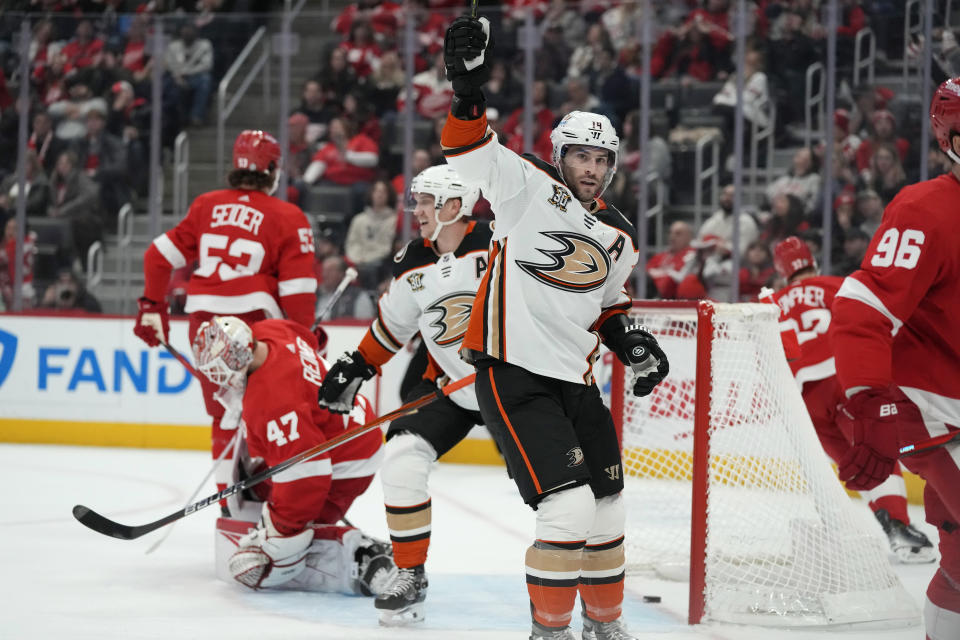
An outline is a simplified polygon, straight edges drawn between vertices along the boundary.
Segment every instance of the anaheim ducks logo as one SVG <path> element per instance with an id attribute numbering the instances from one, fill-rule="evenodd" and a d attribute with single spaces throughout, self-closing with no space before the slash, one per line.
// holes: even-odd
<path id="1" fill-rule="evenodd" d="M 604 248 L 591 238 L 580 234 L 562 231 L 540 232 L 563 246 L 551 249 L 537 249 L 553 262 L 547 264 L 539 264 L 518 260 L 517 265 L 527 273 L 548 285 L 560 289 L 578 292 L 592 291 L 603 286 L 610 268 L 610 257 Z"/>
<path id="2" fill-rule="evenodd" d="M 435 312 L 439 314 L 429 325 L 439 330 L 432 338 L 434 342 L 440 346 L 447 346 L 460 343 L 463 339 L 466 332 L 476 293 L 468 292 L 457 292 L 448 295 L 434 302 L 425 309 L 426 312 Z"/>

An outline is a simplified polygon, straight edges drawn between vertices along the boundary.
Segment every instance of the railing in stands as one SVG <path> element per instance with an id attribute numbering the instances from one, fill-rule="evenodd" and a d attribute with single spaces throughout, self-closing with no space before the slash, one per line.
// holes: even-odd
<path id="1" fill-rule="evenodd" d="M 103 278 L 103 245 L 101 241 L 95 241 L 88 249 L 86 259 L 86 289 L 92 292 L 99 286 Z"/>
<path id="2" fill-rule="evenodd" d="M 664 230 L 665 196 L 664 197 L 665 190 L 664 183 L 657 172 L 652 171 L 647 174 L 648 194 L 653 194 L 653 204 L 648 206 L 645 212 L 646 219 L 655 218 L 655 241 L 657 246 L 661 246 L 665 243 Z"/>
<path id="3" fill-rule="evenodd" d="M 720 134 L 716 132 L 705 135 L 697 140 L 695 148 L 695 166 L 694 203 L 695 229 L 700 228 L 703 217 L 705 204 L 703 200 L 703 181 L 710 178 L 710 202 L 706 205 L 711 213 L 718 205 L 720 162 L 719 156 L 720 142 Z M 710 166 L 704 166 L 705 149 L 710 148 Z"/>
<path id="4" fill-rule="evenodd" d="M 264 113 L 270 113 L 271 89 L 270 64 L 269 65 L 271 40 L 267 36 L 266 26 L 261 26 L 254 34 L 229 68 L 218 85 L 217 100 L 217 174 L 224 174 L 225 140 L 225 128 L 227 120 L 258 75 L 262 70 Z M 228 101 L 228 90 L 233 80 L 247 61 L 259 47 L 260 52 L 249 71 L 244 75 L 236 91 Z"/>
<path id="5" fill-rule="evenodd" d="M 187 131 L 182 131 L 176 136 L 174 147 L 172 196 L 172 212 L 175 220 L 179 221 L 186 213 L 188 205 L 188 189 L 190 154 L 190 145 Z"/>
<path id="6" fill-rule="evenodd" d="M 121 301 L 119 307 L 120 313 L 127 313 L 133 302 L 130 289 L 132 261 L 131 248 L 133 236 L 133 206 L 128 202 L 120 209 L 117 221 L 118 252 L 117 259 L 118 281 Z"/>
<path id="7" fill-rule="evenodd" d="M 824 128 L 824 104 L 826 81 L 825 67 L 822 63 L 816 62 L 807 67 L 805 83 L 804 114 L 805 127 L 804 132 L 804 145 L 809 148 L 814 140 L 819 141 L 823 134 Z M 813 113 L 815 109 L 816 119 L 814 120 Z"/>
<path id="8" fill-rule="evenodd" d="M 922 36 L 923 26 L 923 12 L 921 11 L 920 0 L 906 0 L 904 7 L 903 55 L 902 80 L 903 88 L 909 92 L 913 80 L 920 77 L 922 63 L 921 62 L 922 56 L 910 54 L 911 45 L 917 46 L 913 38 Z M 914 16 L 917 21 L 914 23 Z"/>
<path id="9" fill-rule="evenodd" d="M 768 122 L 767 126 L 762 127 L 751 121 L 751 142 L 749 152 L 749 164 L 750 172 L 749 176 L 750 192 L 755 199 L 758 192 L 757 186 L 759 175 L 763 172 L 765 179 L 765 184 L 769 184 L 772 179 L 772 175 L 774 151 L 774 137 L 776 122 L 776 106 L 773 100 L 768 100 L 764 107 L 767 111 Z M 765 164 L 763 168 L 760 167 L 760 142 L 765 143 Z M 760 203 L 755 201 L 755 205 Z"/>
<path id="10" fill-rule="evenodd" d="M 876 40 L 874 33 L 868 26 L 859 30 L 855 36 L 854 51 L 853 81 L 854 87 L 860 86 L 861 71 L 866 70 L 866 80 L 867 84 L 872 85 L 875 80 Z M 868 53 L 864 56 L 863 52 L 863 43 L 865 39 L 867 42 Z"/>

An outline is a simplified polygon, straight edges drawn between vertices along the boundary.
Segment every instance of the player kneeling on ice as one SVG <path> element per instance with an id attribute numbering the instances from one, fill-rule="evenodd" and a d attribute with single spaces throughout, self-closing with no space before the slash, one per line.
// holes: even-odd
<path id="1" fill-rule="evenodd" d="M 218 520 L 217 551 L 218 575 L 252 588 L 279 588 L 377 595 L 396 571 L 387 545 L 370 538 L 354 527 L 336 525 L 356 498 L 367 489 L 382 459 L 382 434 L 376 429 L 329 451 L 292 466 L 253 488 L 264 490 L 230 505 L 232 516 Z M 236 457 L 236 482 L 241 474 L 253 475 L 259 465 L 274 466 L 374 417 L 366 399 L 359 395 L 348 416 L 335 415 L 316 405 L 317 393 L 328 367 L 317 353 L 317 338 L 300 324 L 282 319 L 264 320 L 252 326 L 233 316 L 217 316 L 201 325 L 192 344 L 198 370 L 242 405 L 242 422 L 245 438 Z"/>
<path id="2" fill-rule="evenodd" d="M 405 401 L 437 391 L 438 379 L 460 379 L 474 372 L 473 367 L 459 358 L 458 350 L 465 335 L 476 291 L 487 269 L 490 225 L 466 219 L 479 197 L 479 189 L 464 182 L 452 167 L 443 165 L 427 168 L 413 179 L 410 190 L 416 202 L 414 214 L 420 225 L 421 239 L 414 239 L 394 257 L 393 281 L 378 303 L 378 314 L 356 351 L 342 355 L 332 367 L 321 388 L 319 403 L 332 411 L 345 412 L 353 405 L 355 393 L 363 381 L 370 378 L 419 330 L 427 346 L 430 361 L 423 381 L 412 389 Z M 427 484 L 432 464 L 466 436 L 473 426 L 482 423 L 474 387 L 467 387 L 392 422 L 387 433 L 386 458 L 381 472 L 387 521 L 398 571 L 390 586 L 374 602 L 384 626 L 423 621 L 427 581 L 424 567 L 431 534 L 431 500 Z"/>
<path id="3" fill-rule="evenodd" d="M 475 387 L 481 415 L 499 446 L 524 501 L 536 511 L 535 539 L 527 551 L 525 569 L 532 616 L 532 640 L 573 640 L 570 624 L 578 593 L 582 604 L 583 640 L 631 640 L 621 620 L 624 582 L 624 543 L 623 471 L 616 429 L 593 378 L 591 369 L 603 342 L 634 374 L 633 394 L 647 396 L 668 373 L 668 359 L 653 336 L 627 316 L 633 304 L 624 286 L 638 260 L 634 227 L 628 219 L 599 197 L 615 174 L 619 139 L 607 116 L 577 111 L 565 115 L 551 134 L 553 164 L 531 155 L 519 156 L 502 145 L 486 121 L 483 85 L 489 77 L 489 22 L 461 16 L 446 31 L 445 62 L 455 95 L 440 139 L 447 162 L 465 179 L 477 183 L 496 214 L 490 265 L 478 292 L 460 353 L 477 366 Z"/>

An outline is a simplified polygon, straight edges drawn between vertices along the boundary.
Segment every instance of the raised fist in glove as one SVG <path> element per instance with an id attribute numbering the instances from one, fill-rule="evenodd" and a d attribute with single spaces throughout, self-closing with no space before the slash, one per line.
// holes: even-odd
<path id="1" fill-rule="evenodd" d="M 485 17 L 477 18 L 462 16 L 454 20 L 446 32 L 444 43 L 444 57 L 447 79 L 451 81 L 455 95 L 472 96 L 480 94 L 480 88 L 490 79 L 490 65 L 486 54 L 492 49 L 489 21 Z"/>
<path id="2" fill-rule="evenodd" d="M 166 302 L 156 302 L 142 296 L 138 301 L 138 314 L 133 332 L 149 346 L 154 347 L 168 343 L 169 327 L 169 317 Z"/>
<path id="3" fill-rule="evenodd" d="M 367 363 L 358 350 L 351 353 L 345 353 L 341 355 L 327 373 L 318 392 L 318 404 L 334 413 L 347 414 L 351 412 L 359 388 L 363 382 L 373 377 L 377 372 L 376 368 Z"/>
<path id="4" fill-rule="evenodd" d="M 604 342 L 616 355 L 623 364 L 630 367 L 633 373 L 633 395 L 640 397 L 649 395 L 657 384 L 665 378 L 670 370 L 667 358 L 654 337 L 643 325 L 630 323 L 629 318 L 624 314 L 615 314 L 604 322 L 599 329 Z"/>
<path id="5" fill-rule="evenodd" d="M 298 532 L 288 533 L 279 532 L 272 520 L 269 504 L 264 504 L 261 521 L 255 529 L 240 539 L 237 551 L 229 558 L 228 567 L 232 576 L 243 585 L 254 589 L 277 586 L 296 578 L 306 567 L 306 556 L 314 537 L 314 531 L 309 527 Z"/>
<path id="6" fill-rule="evenodd" d="M 839 406 L 838 424 L 844 432 L 853 433 L 853 446 L 838 463 L 838 476 L 850 490 L 870 490 L 881 484 L 894 470 L 899 454 L 898 424 L 923 424 L 919 408 L 896 386 L 892 384 L 884 388 L 869 388 L 856 393 Z"/>

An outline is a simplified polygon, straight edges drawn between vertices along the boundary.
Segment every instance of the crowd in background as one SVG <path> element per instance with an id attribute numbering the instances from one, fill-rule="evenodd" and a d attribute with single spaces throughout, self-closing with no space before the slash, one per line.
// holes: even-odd
<path id="1" fill-rule="evenodd" d="M 903 56 L 903 3 L 874 0 L 841 0 L 837 35 L 838 91 L 832 143 L 802 147 L 804 80 L 808 65 L 825 61 L 826 32 L 820 0 L 756 0 L 749 3 L 742 103 L 747 144 L 754 131 L 773 123 L 777 148 L 796 148 L 789 171 L 768 183 L 753 205 L 733 212 L 733 117 L 736 101 L 732 0 L 652 0 L 655 42 L 652 52 L 652 87 L 663 99 L 654 100 L 649 144 L 640 150 L 638 98 L 641 65 L 641 1 L 510 0 L 486 11 L 496 33 L 491 79 L 485 88 L 488 121 L 508 149 L 524 150 L 524 57 L 517 34 L 531 10 L 541 37 L 533 71 L 532 151 L 546 160 L 551 156 L 550 131 L 562 115 L 574 109 L 607 114 L 622 135 L 618 174 L 605 197 L 632 218 L 637 210 L 639 158 L 664 181 L 667 203 L 682 205 L 691 192 L 690 141 L 712 130 L 720 134 L 723 182 L 717 211 L 694 229 L 685 217 L 669 225 L 669 238 L 651 238 L 650 253 L 665 245 L 647 264 L 648 297 L 726 299 L 736 277 L 742 300 L 755 299 L 761 287 L 775 284 L 770 251 L 777 241 L 798 233 L 820 254 L 823 199 L 833 203 L 833 272 L 842 275 L 856 269 L 886 204 L 904 184 L 916 180 L 920 154 L 929 154 L 931 176 L 950 166 L 936 147 L 918 138 L 924 108 L 883 86 L 854 85 L 851 72 L 855 34 L 868 25 L 877 36 L 878 66 Z M 438 137 L 453 91 L 444 74 L 442 47 L 445 29 L 464 4 L 459 0 L 361 0 L 343 7 L 328 27 L 339 40 L 325 50 L 315 75 L 303 84 L 299 103 L 288 117 L 287 197 L 319 217 L 317 267 L 321 298 L 334 289 L 347 265 L 359 268 L 361 283 L 338 303 L 332 316 L 371 317 L 407 225 L 402 148 L 405 73 L 401 45 L 407 21 L 412 21 L 415 35 L 413 174 L 443 161 Z M 81 256 L 132 193 L 144 193 L 146 159 L 150 110 L 150 15 L 161 3 L 34 1 L 24 8 L 49 11 L 48 18 L 34 23 L 32 40 L 28 215 L 69 218 L 75 256 Z M 183 127 L 203 125 L 211 88 L 250 32 L 249 24 L 233 21 L 220 0 L 187 5 L 165 51 L 163 139 L 167 146 Z M 951 31 L 937 27 L 935 75 L 954 75 L 960 53 Z M 0 142 L 15 149 L 17 110 L 0 74 Z M 0 217 L 13 212 L 17 193 L 12 156 L 0 157 Z M 314 197 L 325 190 L 343 195 L 344 215 L 329 216 Z M 823 185 L 822 166 L 832 162 L 833 184 Z M 731 242 L 734 214 L 740 220 L 740 243 Z M 473 215 L 490 218 L 489 205 L 482 199 Z M 7 24 L 0 37 L 11 43 L 15 25 Z M 733 253 L 740 255 L 740 273 L 733 274 Z M 15 59 L 8 45 L 5 72 Z"/>

